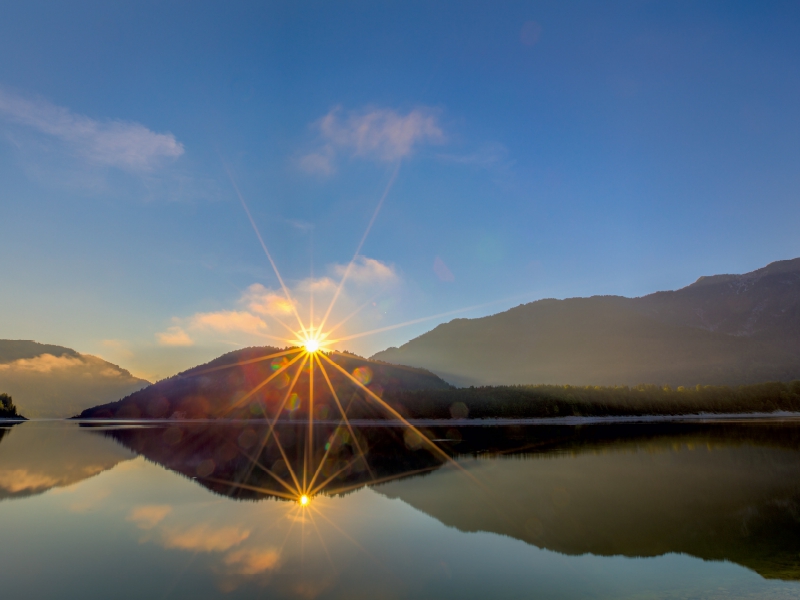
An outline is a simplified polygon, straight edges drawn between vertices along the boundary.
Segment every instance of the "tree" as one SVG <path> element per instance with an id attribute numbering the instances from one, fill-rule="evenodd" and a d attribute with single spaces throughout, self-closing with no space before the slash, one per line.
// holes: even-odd
<path id="1" fill-rule="evenodd" d="M 12 397 L 6 393 L 2 393 L 0 396 L 0 418 L 18 417 L 16 406 L 14 405 Z"/>

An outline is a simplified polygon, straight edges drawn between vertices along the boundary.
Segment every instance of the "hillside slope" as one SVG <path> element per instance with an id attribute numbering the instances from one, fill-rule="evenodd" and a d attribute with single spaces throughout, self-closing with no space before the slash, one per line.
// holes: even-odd
<path id="1" fill-rule="evenodd" d="M 69 348 L 39 343 L 28 340 L 0 340 L 0 393 L 7 393 L 11 395 L 20 413 L 29 418 L 58 418 L 69 417 L 89 407 L 125 396 L 148 385 L 147 381 L 134 377 L 127 370 L 94 356 L 79 353 Z"/>
<path id="2" fill-rule="evenodd" d="M 390 348 L 372 357 L 390 363 L 426 367 L 455 385 L 481 385 L 543 383 L 594 385 L 636 384 L 644 382 L 670 385 L 723 384 L 732 385 L 774 380 L 788 380 L 800 377 L 800 259 L 776 262 L 748 274 L 705 277 L 681 290 L 656 293 L 639 298 L 604 296 L 561 300 L 545 299 L 481 319 L 455 319 L 397 348 Z"/>
<path id="3" fill-rule="evenodd" d="M 310 391 L 308 366 L 300 370 L 301 362 L 282 368 L 289 362 L 286 356 L 270 358 L 281 350 L 270 347 L 252 347 L 228 353 L 204 365 L 200 365 L 134 393 L 121 400 L 84 410 L 79 418 L 190 418 L 254 418 L 273 417 L 283 402 L 285 418 L 296 419 L 307 415 Z M 429 371 L 372 361 L 350 354 L 334 353 L 329 358 L 380 396 L 385 391 L 400 391 L 450 389 L 450 385 Z M 372 404 L 338 369 L 328 366 L 326 371 L 341 403 L 346 406 L 352 404 L 349 417 L 384 417 L 384 411 Z M 314 378 L 314 414 L 317 419 L 338 418 L 338 408 L 325 380 L 317 373 Z M 293 388 L 289 384 L 296 375 L 297 379 Z M 264 382 L 277 373 L 275 377 L 262 386 Z"/>

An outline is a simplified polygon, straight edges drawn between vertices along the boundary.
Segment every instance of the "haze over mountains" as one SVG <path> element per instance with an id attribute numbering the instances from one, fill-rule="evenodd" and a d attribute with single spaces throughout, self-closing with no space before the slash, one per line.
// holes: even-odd
<path id="1" fill-rule="evenodd" d="M 79 353 L 69 348 L 26 340 L 0 340 L 0 393 L 7 393 L 11 395 L 21 414 L 29 418 L 60 418 L 73 416 L 86 408 L 121 398 L 150 384 L 146 381 L 133 376 L 127 370 L 94 356 Z"/>
<path id="2" fill-rule="evenodd" d="M 703 277 L 681 290 L 660 292 L 637 298 L 605 296 L 559 300 L 546 299 L 519 306 L 502 313 L 478 319 L 456 319 L 402 345 L 374 354 L 373 359 L 404 365 L 426 367 L 454 385 L 539 384 L 607 385 L 648 383 L 691 386 L 698 384 L 731 385 L 800 378 L 800 258 L 776 262 L 747 274 Z"/>

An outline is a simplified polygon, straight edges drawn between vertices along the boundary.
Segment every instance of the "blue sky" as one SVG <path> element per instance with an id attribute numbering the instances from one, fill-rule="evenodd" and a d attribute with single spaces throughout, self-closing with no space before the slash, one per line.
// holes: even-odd
<path id="1" fill-rule="evenodd" d="M 702 274 L 748 271 L 800 253 L 800 168 L 800 6 L 787 2 L 252 2 L 30 2 L 4 6 L 0 37 L 0 336 L 57 343 L 102 356 L 149 378 L 162 377 L 242 345 L 265 344 L 282 329 L 273 317 L 291 318 L 280 300 L 280 287 L 234 188 L 236 183 L 301 313 L 308 314 L 312 289 L 318 318 L 358 245 L 381 197 L 386 196 L 330 322 L 367 305 L 341 329 L 349 334 L 466 308 L 473 309 L 339 344 L 364 355 L 405 341 L 454 316 L 482 316 L 539 298 L 615 294 L 632 296 L 685 286 Z"/>

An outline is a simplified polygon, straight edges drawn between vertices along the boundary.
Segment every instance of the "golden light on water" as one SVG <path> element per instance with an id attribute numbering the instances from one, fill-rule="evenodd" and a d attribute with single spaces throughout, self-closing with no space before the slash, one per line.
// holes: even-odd
<path id="1" fill-rule="evenodd" d="M 351 373 L 332 358 L 348 355 L 332 348 L 338 343 L 442 316 L 438 315 L 354 334 L 333 334 L 370 303 L 365 304 L 337 323 L 330 324 L 329 319 L 342 290 L 358 259 L 364 242 L 397 173 L 396 169 L 350 262 L 344 272 L 321 319 L 314 318 L 312 293 L 309 315 L 304 319 L 297 309 L 298 305 L 285 283 L 235 183 L 231 180 L 253 228 L 280 284 L 292 321 L 288 323 L 275 315 L 269 315 L 289 334 L 285 337 L 273 335 L 266 336 L 286 344 L 283 350 L 264 356 L 215 367 L 194 373 L 199 374 L 272 359 L 273 372 L 228 406 L 226 415 L 240 408 L 273 381 L 282 394 L 282 399 L 263 413 L 269 423 L 268 431 L 259 441 L 253 456 L 249 456 L 253 467 L 264 471 L 281 486 L 281 490 L 254 488 L 243 482 L 208 479 L 231 486 L 249 489 L 294 502 L 294 509 L 309 509 L 303 513 L 315 528 L 314 516 L 318 516 L 335 526 L 310 500 L 317 494 L 336 495 L 356 489 L 364 484 L 351 484 L 336 488 L 328 487 L 343 473 L 355 467 L 364 468 L 369 474 L 372 483 L 381 483 L 401 476 L 376 478 L 367 460 L 366 453 L 354 431 L 347 414 L 350 404 L 344 405 L 328 373 L 336 373 L 354 392 L 359 393 L 390 420 L 401 424 L 415 435 L 420 447 L 424 447 L 443 461 L 466 473 L 450 456 L 431 439 L 422 433 L 369 386 L 368 367 L 357 368 Z M 332 449 L 336 446 L 335 432 L 324 445 L 325 451 L 314 443 L 315 407 L 315 391 L 328 388 L 339 418 L 325 414 L 325 421 L 338 420 L 337 431 L 347 431 L 353 444 L 353 455 L 349 460 L 337 462 L 328 460 Z M 295 470 L 280 440 L 276 425 L 286 411 L 296 410 L 303 402 L 307 408 L 308 432 L 301 465 Z M 262 464 L 258 457 L 271 441 L 280 451 L 285 472 L 275 471 L 274 466 Z M 298 382 L 302 372 L 308 373 L 308 390 L 299 390 Z M 323 468 L 333 463 L 336 469 Z"/>

